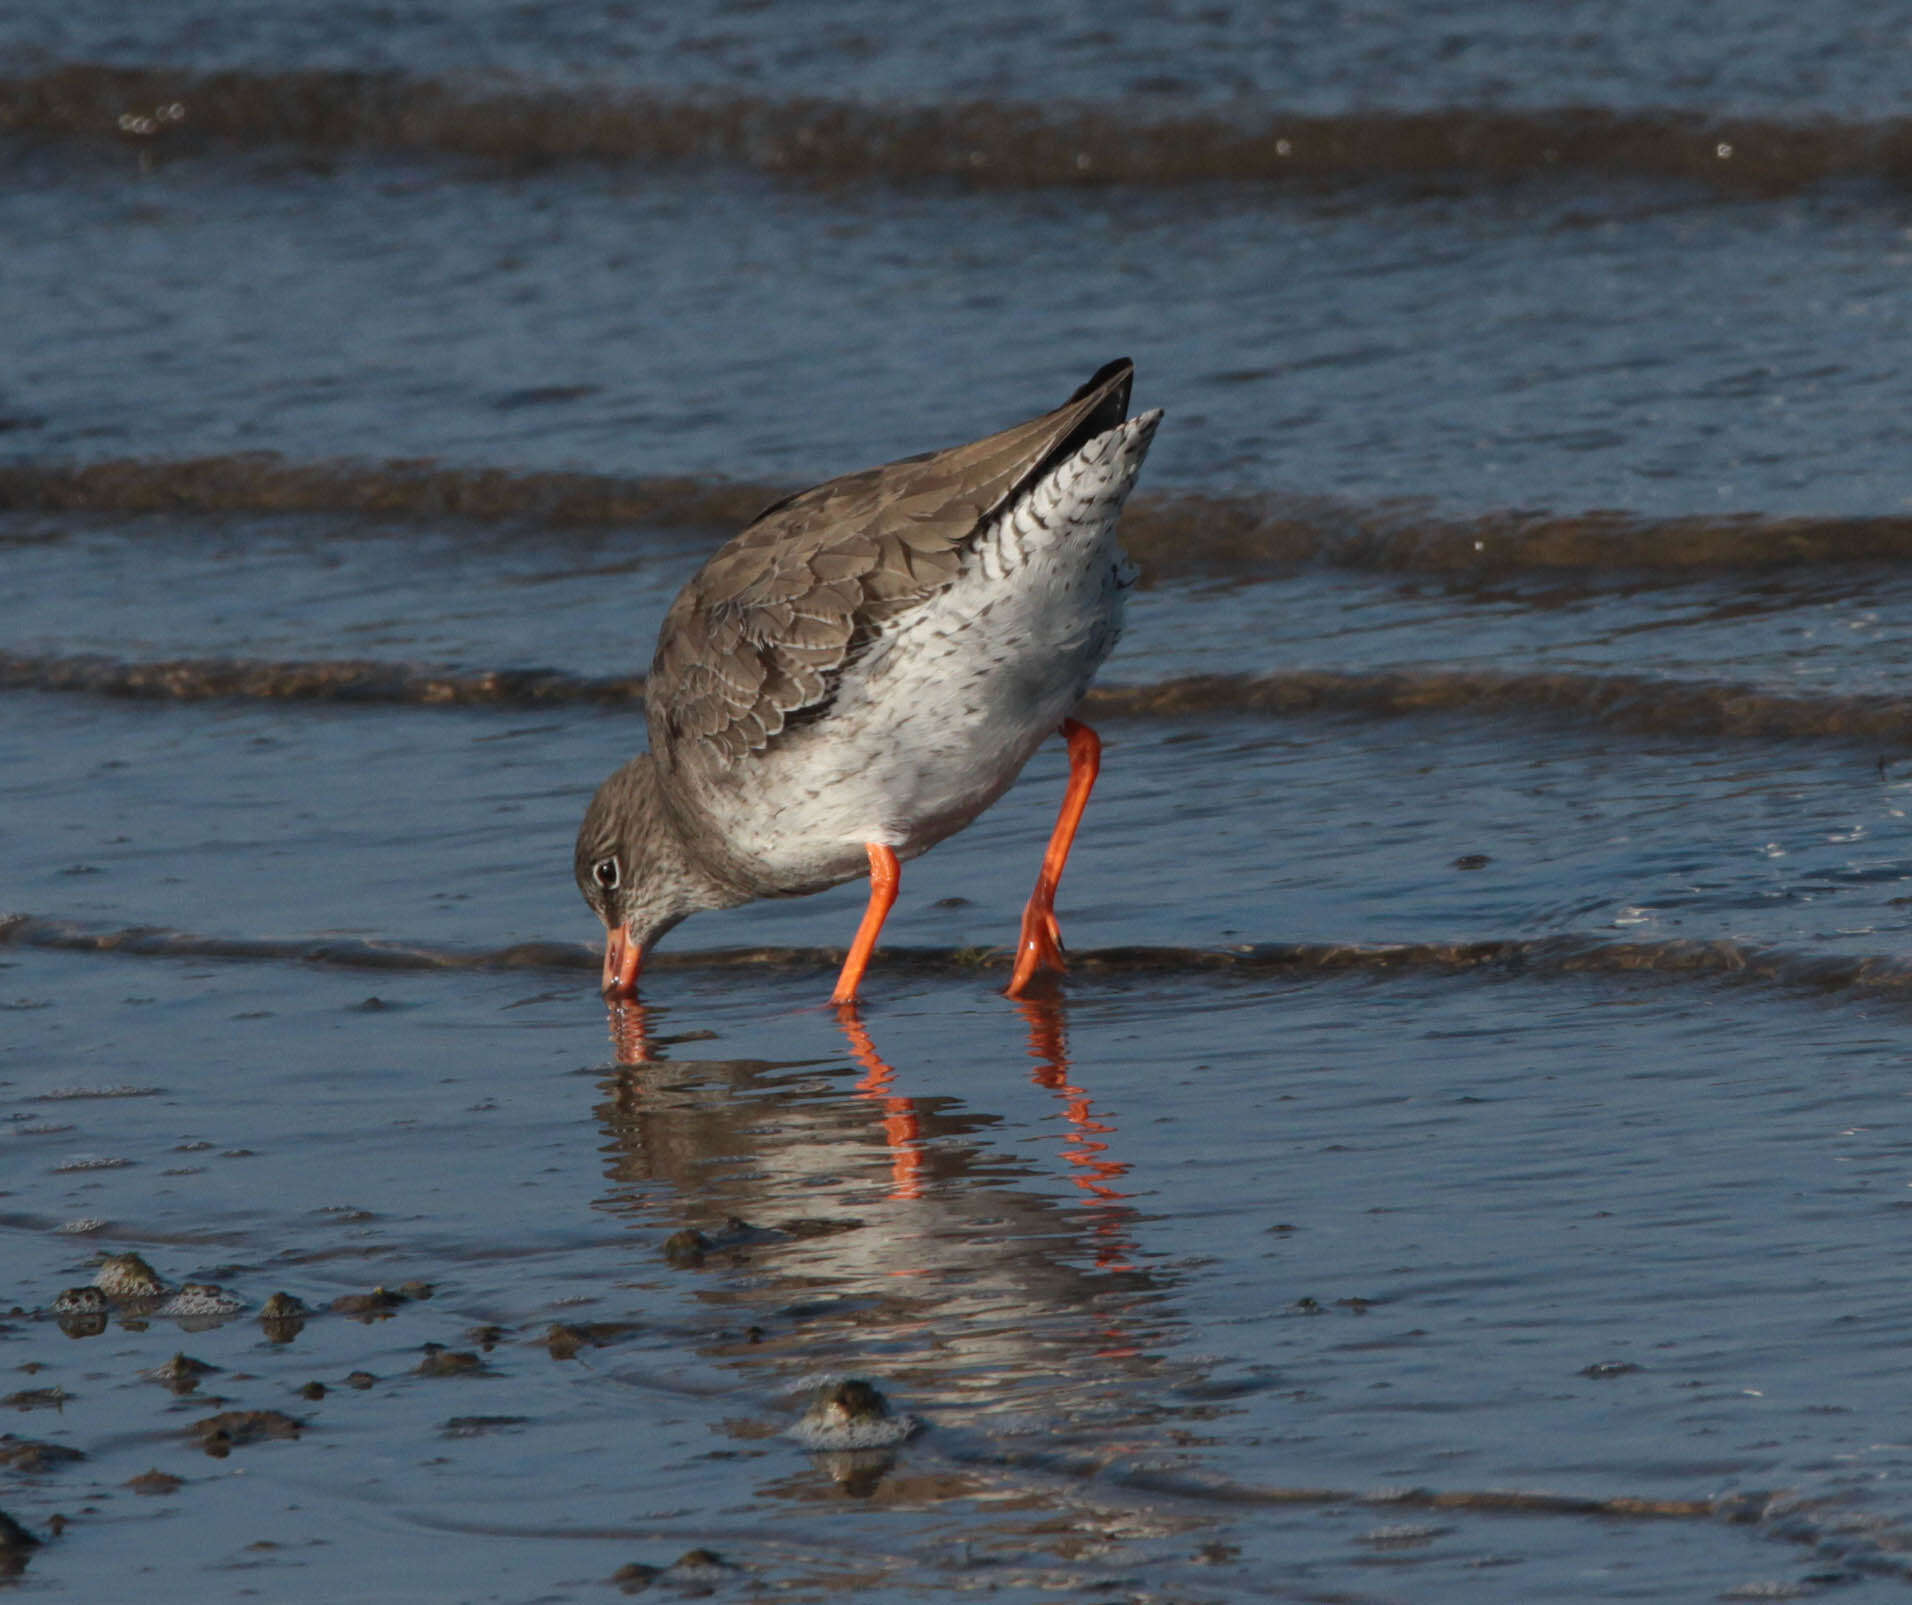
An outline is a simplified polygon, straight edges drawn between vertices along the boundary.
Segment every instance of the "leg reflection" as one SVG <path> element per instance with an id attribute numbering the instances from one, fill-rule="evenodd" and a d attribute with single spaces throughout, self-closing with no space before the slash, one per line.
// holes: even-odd
<path id="1" fill-rule="evenodd" d="M 1126 1233 L 1134 1212 L 1124 1202 L 1130 1196 L 1116 1185 L 1129 1171 L 1130 1163 L 1111 1157 L 1108 1139 L 1116 1134 L 1114 1125 L 1095 1116 L 1091 1096 L 1071 1080 L 1063 1006 L 1059 1000 L 1023 999 L 1018 1005 L 1029 1027 L 1030 1056 L 1037 1061 L 1031 1080 L 1059 1095 L 1070 1131 L 1062 1154 L 1074 1170 L 1073 1182 L 1097 1201 L 1094 1207 L 1098 1267 L 1110 1270 L 1130 1270 L 1128 1257 L 1135 1246 Z"/>
<path id="2" fill-rule="evenodd" d="M 860 1096 L 881 1102 L 884 1112 L 883 1124 L 891 1156 L 891 1198 L 914 1199 L 922 1197 L 924 1158 L 920 1118 L 911 1099 L 890 1094 L 895 1077 L 895 1069 L 880 1057 L 853 1004 L 838 1005 L 837 1016 L 854 1058 L 868 1072 L 856 1086 Z"/>

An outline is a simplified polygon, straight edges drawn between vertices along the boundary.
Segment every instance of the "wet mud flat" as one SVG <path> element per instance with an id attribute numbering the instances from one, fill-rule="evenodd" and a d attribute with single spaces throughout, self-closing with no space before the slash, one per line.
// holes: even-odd
<path id="1" fill-rule="evenodd" d="M 31 1185 L 11 1191 L 5 1228 L 23 1296 L 0 1334 L 15 1371 L 8 1510 L 45 1542 L 29 1572 L 84 1591 L 143 1566 L 163 1589 L 260 1581 L 299 1594 L 358 1587 L 384 1599 L 596 1597 L 698 1552 L 728 1590 L 902 1598 L 978 1585 L 1033 1599 L 1059 1588 L 1165 1587 L 1191 1598 L 1297 1597 L 1330 1576 L 1358 1589 L 1460 1599 L 1614 1592 L 1712 1599 L 1725 1579 L 1766 1587 L 1893 1576 L 1903 1564 L 1891 1508 L 1912 1464 L 1874 1429 L 1895 1406 L 1903 1004 L 1639 976 L 1405 975 L 1078 981 L 1065 1005 L 1015 1008 L 966 980 L 895 981 L 851 1036 L 815 1000 L 825 965 L 736 979 L 682 970 L 646 1015 L 652 1058 L 632 1065 L 598 1052 L 587 976 L 354 971 L 9 949 L 6 1137 Z M 898 1441 L 847 1449 L 815 1441 L 815 1389 L 855 1377 L 886 1395 Z M 123 1293 L 127 1256 L 238 1305 L 202 1313 Z M 125 1043 L 195 1042 L 162 1065 Z M 109 1283 L 104 1309 L 73 1308 L 73 1288 Z"/>

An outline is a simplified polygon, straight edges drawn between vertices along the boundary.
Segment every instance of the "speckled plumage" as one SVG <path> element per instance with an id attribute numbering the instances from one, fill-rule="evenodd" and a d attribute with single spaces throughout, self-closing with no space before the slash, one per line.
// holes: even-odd
<path id="1" fill-rule="evenodd" d="M 604 782 L 579 832 L 576 867 L 580 886 L 609 928 L 624 924 L 640 950 L 690 912 L 818 890 L 864 873 L 872 843 L 908 859 L 968 823 L 1005 791 L 1037 745 L 1068 716 L 1118 637 L 1129 572 L 1114 530 L 1161 414 L 1125 418 L 1133 368 L 1123 360 L 1106 366 L 1059 409 L 984 440 L 842 477 L 776 504 L 717 552 L 680 593 L 662 625 L 646 693 L 651 749 Z"/>

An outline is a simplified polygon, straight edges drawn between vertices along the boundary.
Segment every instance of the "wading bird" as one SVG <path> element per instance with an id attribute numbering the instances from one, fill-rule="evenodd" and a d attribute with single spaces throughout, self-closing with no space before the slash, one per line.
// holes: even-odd
<path id="1" fill-rule="evenodd" d="M 983 440 L 841 477 L 777 503 L 721 548 L 679 594 L 663 622 L 645 691 L 650 748 L 611 775 L 594 795 L 576 840 L 575 878 L 608 931 L 602 975 L 607 996 L 632 997 L 645 953 L 689 914 L 822 890 L 868 873 L 871 897 L 832 997 L 852 1004 L 899 885 L 899 865 L 969 824 L 1005 792 L 1043 739 L 1059 730 L 1067 739 L 1071 773 L 1060 815 L 1024 915 L 1009 995 L 1022 996 L 1039 970 L 1065 967 L 1052 899 L 1099 766 L 1099 739 L 1071 715 L 1117 640 L 1132 572 L 1115 530 L 1162 413 L 1127 417 L 1133 364 L 1110 362 L 1058 409 Z"/>

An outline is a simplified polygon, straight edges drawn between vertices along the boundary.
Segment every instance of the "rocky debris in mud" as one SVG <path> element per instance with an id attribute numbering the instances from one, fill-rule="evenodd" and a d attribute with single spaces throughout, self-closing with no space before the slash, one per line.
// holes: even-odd
<path id="1" fill-rule="evenodd" d="M 316 1380 L 311 1380 L 304 1384 L 297 1390 L 300 1397 L 310 1401 L 317 1401 L 322 1399 L 326 1396 L 328 1391 L 325 1384 Z"/>
<path id="2" fill-rule="evenodd" d="M 147 1471 L 129 1480 L 123 1485 L 137 1494 L 148 1496 L 159 1496 L 172 1493 L 184 1485 L 184 1479 L 152 1467 Z"/>
<path id="3" fill-rule="evenodd" d="M 466 1335 L 466 1340 L 474 1344 L 486 1352 L 490 1352 L 494 1348 L 509 1335 L 507 1329 L 499 1325 L 487 1323 L 471 1328 Z"/>
<path id="4" fill-rule="evenodd" d="M 347 1375 L 345 1381 L 347 1386 L 360 1391 L 368 1390 L 376 1384 L 378 1379 L 374 1374 L 361 1370 L 355 1370 Z"/>
<path id="5" fill-rule="evenodd" d="M 19 1438 L 12 1434 L 0 1434 L 0 1468 L 36 1473 L 86 1459 L 84 1452 L 64 1446 L 42 1441 Z"/>
<path id="6" fill-rule="evenodd" d="M 835 1451 L 889 1448 L 901 1443 L 922 1429 L 922 1420 L 911 1415 L 894 1415 L 886 1397 L 872 1383 L 859 1379 L 844 1379 L 818 1387 L 805 1411 L 791 1433 L 809 1449 Z"/>
<path id="7" fill-rule="evenodd" d="M 627 1594 L 638 1593 L 658 1584 L 688 1593 L 705 1594 L 741 1575 L 742 1569 L 711 1550 L 698 1548 L 686 1552 L 667 1567 L 661 1568 L 633 1562 L 619 1568 L 608 1581 Z"/>
<path id="8" fill-rule="evenodd" d="M 127 1252 L 103 1255 L 91 1284 L 62 1290 L 53 1300 L 49 1309 L 70 1336 L 92 1336 L 104 1331 L 108 1314 L 117 1310 L 122 1321 L 135 1329 L 146 1317 L 156 1316 L 187 1321 L 219 1320 L 243 1310 L 243 1302 L 214 1283 L 188 1282 L 174 1290 L 139 1253 Z"/>
<path id="9" fill-rule="evenodd" d="M 224 1458 L 233 1448 L 269 1439 L 297 1439 L 305 1424 L 281 1412 L 270 1410 L 222 1412 L 194 1423 L 189 1430 L 206 1452 L 216 1458 Z"/>
<path id="10" fill-rule="evenodd" d="M 220 1368 L 177 1351 L 166 1363 L 141 1374 L 147 1379 L 168 1387 L 175 1394 L 183 1396 L 196 1390 L 201 1377 L 215 1373 Z"/>
<path id="11" fill-rule="evenodd" d="M 554 1323 L 541 1340 L 553 1359 L 563 1361 L 573 1359 L 585 1346 L 602 1347 L 640 1328 L 636 1322 L 595 1322 L 591 1323 Z"/>
<path id="12" fill-rule="evenodd" d="M 24 1570 L 34 1549 L 42 1542 L 5 1512 L 0 1512 L 0 1581 L 17 1578 Z"/>
<path id="13" fill-rule="evenodd" d="M 453 1351 L 438 1343 L 427 1343 L 415 1374 L 427 1377 L 441 1377 L 476 1374 L 484 1369 L 484 1363 L 478 1353 L 467 1351 Z"/>

